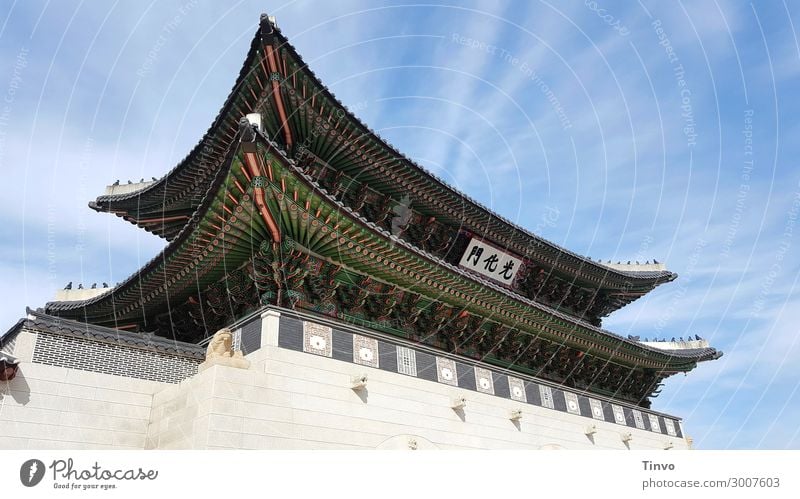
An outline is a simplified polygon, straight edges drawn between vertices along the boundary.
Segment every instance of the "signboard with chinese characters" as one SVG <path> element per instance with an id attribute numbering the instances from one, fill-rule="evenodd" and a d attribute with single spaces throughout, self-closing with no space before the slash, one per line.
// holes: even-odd
<path id="1" fill-rule="evenodd" d="M 474 238 L 473 237 L 470 241 L 459 263 L 460 267 L 471 270 L 502 284 L 510 286 L 522 264 L 522 260 L 491 245 Z"/>

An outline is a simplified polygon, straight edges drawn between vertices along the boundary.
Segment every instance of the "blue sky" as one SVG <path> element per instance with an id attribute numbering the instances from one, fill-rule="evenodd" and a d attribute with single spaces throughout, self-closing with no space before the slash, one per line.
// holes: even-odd
<path id="1" fill-rule="evenodd" d="M 261 11 L 270 13 L 324 83 L 362 119 L 407 154 L 456 187 L 510 219 L 583 255 L 617 261 L 659 259 L 681 277 L 607 318 L 603 326 L 618 333 L 667 338 L 700 334 L 726 353 L 724 358 L 671 378 L 653 407 L 686 418 L 686 429 L 700 448 L 800 448 L 800 296 L 797 291 L 800 195 L 799 85 L 800 69 L 800 9 L 796 4 L 729 2 L 489 2 L 413 5 L 396 2 L 222 2 L 179 0 L 167 2 L 7 1 L 0 6 L 0 166 L 4 187 L 0 202 L 0 267 L 3 277 L 1 321 L 5 328 L 24 315 L 25 306 L 40 307 L 68 282 L 119 282 L 161 250 L 163 241 L 110 215 L 94 213 L 86 206 L 112 181 L 163 176 L 191 149 L 212 122 L 240 69 Z"/>

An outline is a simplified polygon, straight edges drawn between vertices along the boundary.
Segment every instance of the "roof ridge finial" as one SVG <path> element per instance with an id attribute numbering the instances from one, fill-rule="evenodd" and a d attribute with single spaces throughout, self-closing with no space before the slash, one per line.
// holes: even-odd
<path id="1" fill-rule="evenodd" d="M 263 41 L 270 41 L 274 31 L 274 26 L 276 25 L 276 21 L 274 16 L 270 16 L 263 12 L 260 16 L 260 33 Z"/>

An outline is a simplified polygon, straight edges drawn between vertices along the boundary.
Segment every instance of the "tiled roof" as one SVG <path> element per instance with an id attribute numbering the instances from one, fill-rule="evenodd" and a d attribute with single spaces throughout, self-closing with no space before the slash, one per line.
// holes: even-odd
<path id="1" fill-rule="evenodd" d="M 21 319 L 1 337 L 0 342 L 12 337 L 23 328 L 31 330 L 83 338 L 167 354 L 199 359 L 205 359 L 205 348 L 195 344 L 171 340 L 151 334 L 135 333 L 90 324 L 48 315 L 40 312 L 27 309 L 27 318 Z"/>

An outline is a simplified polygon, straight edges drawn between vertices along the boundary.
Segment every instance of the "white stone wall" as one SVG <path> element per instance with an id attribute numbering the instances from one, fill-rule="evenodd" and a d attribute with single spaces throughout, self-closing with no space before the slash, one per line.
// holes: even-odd
<path id="1" fill-rule="evenodd" d="M 276 347 L 277 317 L 265 316 L 262 333 L 262 348 L 246 357 L 252 362 L 249 370 L 215 366 L 156 395 L 147 440 L 149 448 L 240 449 L 398 449 L 414 447 L 421 449 L 529 449 L 552 448 L 577 449 L 663 449 L 668 442 L 676 449 L 688 448 L 683 439 L 603 422 L 412 377 Z M 368 374 L 367 390 L 357 391 L 350 388 L 352 376 Z M 451 401 L 464 396 L 468 401 L 463 411 L 453 411 Z M 515 423 L 508 417 L 513 410 L 522 410 L 522 419 Z M 585 433 L 587 426 L 595 424 L 597 431 L 590 439 Z M 627 446 L 621 439 L 622 433 L 631 433 L 633 437 Z"/>
<path id="2" fill-rule="evenodd" d="M 251 449 L 450 449 L 662 449 L 669 443 L 676 449 L 687 449 L 686 440 L 574 415 L 430 381 L 277 347 L 277 315 L 269 312 L 263 316 L 261 349 L 247 356 L 251 363 L 249 370 L 216 365 L 180 383 L 169 384 L 30 363 L 36 334 L 22 331 L 16 340 L 14 355 L 22 360 L 17 378 L 2 387 L 0 406 L 0 449 L 38 448 Z M 357 391 L 350 388 L 352 376 L 368 375 L 366 390 Z M 463 412 L 451 409 L 453 398 L 466 397 Z M 513 410 L 522 410 L 522 417 L 517 423 L 508 418 Z M 632 433 L 632 440 L 626 445 L 621 438 L 622 433 Z M 585 434 L 589 425 L 596 425 L 596 433 L 590 437 Z"/>
<path id="3" fill-rule="evenodd" d="M 208 429 L 214 395 L 216 368 L 213 367 L 179 383 L 166 388 L 154 395 L 150 421 L 147 428 L 146 449 L 199 449 L 206 448 L 208 444 Z"/>
<path id="4" fill-rule="evenodd" d="M 153 394 L 162 390 L 168 384 L 66 368 L 31 363 L 36 333 L 21 331 L 15 340 L 14 354 L 21 361 L 17 376 L 11 382 L 0 382 L 0 449 L 140 449 L 144 447 Z"/>
<path id="5" fill-rule="evenodd" d="M 252 363 L 250 371 L 215 366 L 214 379 L 206 382 L 213 394 L 208 409 L 208 448 L 281 448 L 285 449 L 397 447 L 397 438 L 416 441 L 418 448 L 431 447 L 446 449 L 538 449 L 544 447 L 574 449 L 662 449 L 670 441 L 676 450 L 688 448 L 683 439 L 603 422 L 398 374 L 341 362 L 331 359 L 273 347 L 265 347 L 248 357 Z M 350 389 L 351 376 L 366 373 L 369 378 L 365 392 Z M 464 396 L 467 400 L 466 408 L 459 412 L 451 408 L 452 398 Z M 522 410 L 522 419 L 516 424 L 508 418 L 512 410 Z M 597 431 L 591 439 L 585 435 L 586 426 L 596 424 Z M 620 437 L 623 432 L 634 436 L 627 447 Z"/>

